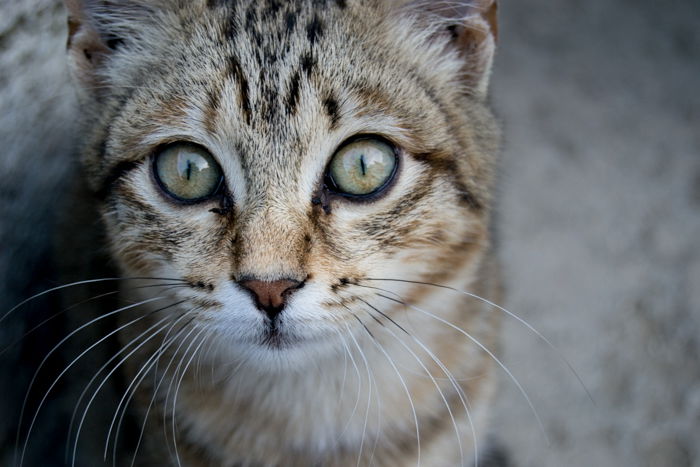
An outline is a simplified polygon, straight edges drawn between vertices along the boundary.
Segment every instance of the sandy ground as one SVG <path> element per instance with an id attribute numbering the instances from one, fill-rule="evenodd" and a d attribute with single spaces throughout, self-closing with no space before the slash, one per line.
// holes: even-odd
<path id="1" fill-rule="evenodd" d="M 509 449 L 516 467 L 603 466 L 700 467 L 700 192 L 700 35 L 697 31 L 700 3 L 691 0 L 668 3 L 624 0 L 503 0 L 501 42 L 493 84 L 494 104 L 506 127 L 499 211 L 500 250 L 508 289 L 507 306 L 547 336 L 559 350 L 553 350 L 515 320 L 506 320 L 504 360 L 529 393 L 544 425 L 546 436 L 514 384 L 504 376 L 494 418 L 493 431 Z M 54 212 L 52 198 L 70 167 L 64 162 L 71 145 L 71 101 L 63 65 L 62 16 L 54 0 L 0 3 L 0 166 L 4 177 L 0 192 L 0 309 L 5 309 L 42 285 L 28 279 L 50 276 L 47 245 Z M 24 345 L 0 357 L 0 465 L 9 465 L 8 450 L 14 441 L 11 420 L 17 418 L 17 398 L 28 375 L 16 374 L 12 361 L 37 361 Z M 0 342 L 5 342 L 25 325 L 18 318 L 1 324 Z M 593 395 L 592 403 L 561 357 L 568 359 Z"/>

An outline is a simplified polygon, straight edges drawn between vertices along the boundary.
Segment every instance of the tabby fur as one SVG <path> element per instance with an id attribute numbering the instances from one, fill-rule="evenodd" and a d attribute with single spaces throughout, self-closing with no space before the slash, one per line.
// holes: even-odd
<path id="1" fill-rule="evenodd" d="M 68 49 L 84 118 L 82 159 L 89 184 L 98 197 L 111 253 L 124 277 L 163 277 L 185 281 L 181 287 L 151 287 L 134 290 L 135 280 L 122 293 L 132 301 L 153 300 L 121 314 L 123 346 L 163 319 L 167 326 L 126 362 L 127 381 L 137 381 L 137 410 L 146 426 L 136 465 L 236 466 L 471 465 L 475 448 L 485 445 L 489 399 L 494 387 L 494 359 L 455 327 L 463 329 L 491 351 L 497 347 L 498 314 L 484 302 L 447 289 L 407 281 L 443 284 L 497 301 L 498 283 L 490 239 L 491 197 L 500 132 L 487 102 L 487 84 L 496 41 L 495 2 L 486 0 L 439 2 L 344 0 L 192 0 L 65 0 L 69 14 Z M 377 134 L 393 142 L 401 151 L 397 177 L 383 197 L 355 203 L 323 190 L 324 171 L 333 152 L 344 140 L 359 134 Z M 227 176 L 224 195 L 203 204 L 179 205 L 166 198 L 153 180 L 150 156 L 165 144 L 190 140 L 209 149 Z M 288 278 L 304 282 L 282 312 L 276 339 L 266 339 L 267 319 L 237 282 L 250 277 L 270 281 Z M 119 453 L 119 461 L 130 465 L 132 453 Z"/>

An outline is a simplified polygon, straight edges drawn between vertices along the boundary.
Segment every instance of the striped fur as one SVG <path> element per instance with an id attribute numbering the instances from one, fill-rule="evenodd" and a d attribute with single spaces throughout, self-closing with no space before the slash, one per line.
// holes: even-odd
<path id="1" fill-rule="evenodd" d="M 185 303 L 141 321 L 122 332 L 125 343 L 164 316 L 189 316 L 175 327 L 176 344 L 164 350 L 154 377 L 143 378 L 138 394 L 142 417 L 147 417 L 146 442 L 137 455 L 155 465 L 289 466 L 332 465 L 416 465 L 437 466 L 472 464 L 475 440 L 487 434 L 485 419 L 493 381 L 491 359 L 464 335 L 421 309 L 464 329 L 491 350 L 497 345 L 497 313 L 480 302 L 449 290 L 390 279 L 447 284 L 495 300 L 498 289 L 489 236 L 491 191 L 499 131 L 485 99 L 495 39 L 494 3 L 490 1 L 408 2 L 351 0 L 231 1 L 66 0 L 72 21 L 69 50 L 84 112 L 84 162 L 91 186 L 100 196 L 112 254 L 125 275 L 183 278 L 190 286 L 170 290 L 168 299 Z M 337 146 L 357 134 L 378 134 L 394 143 L 401 153 L 396 180 L 383 196 L 368 202 L 353 202 L 323 189 L 324 171 Z M 219 196 L 202 204 L 183 206 L 168 200 L 154 182 L 149 161 L 159 146 L 176 141 L 191 141 L 206 147 L 223 167 L 227 185 Z M 246 277 L 306 281 L 281 314 L 279 341 L 265 340 L 265 319 L 236 281 Z M 131 379 L 160 347 L 156 338 L 126 370 Z M 467 418 L 459 387 L 468 397 L 472 416 Z M 155 290 L 142 289 L 133 299 L 147 299 Z M 458 382 L 448 380 L 446 367 Z"/>

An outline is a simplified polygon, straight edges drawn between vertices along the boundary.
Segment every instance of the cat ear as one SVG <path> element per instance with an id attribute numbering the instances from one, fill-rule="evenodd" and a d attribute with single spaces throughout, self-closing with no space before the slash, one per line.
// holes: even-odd
<path id="1" fill-rule="evenodd" d="M 428 20 L 435 29 L 436 34 L 446 36 L 450 42 L 450 46 L 457 50 L 463 61 L 463 80 L 469 93 L 482 97 L 486 95 L 498 36 L 497 11 L 497 0 L 419 0 L 410 2 L 405 6 L 410 10 L 423 15 L 427 14 Z"/>
<path id="2" fill-rule="evenodd" d="M 96 16 L 98 6 L 96 1 L 90 0 L 64 0 L 68 13 L 68 33 L 67 46 L 70 65 L 74 75 L 82 86 L 90 90 L 96 89 L 100 84 L 99 70 L 104 61 L 115 48 L 119 40 L 116 36 L 110 34 L 103 25 L 99 23 Z"/>
<path id="3" fill-rule="evenodd" d="M 163 2 L 159 0 L 64 0 L 68 15 L 68 34 L 67 47 L 71 69 L 78 82 L 89 92 L 95 95 L 99 94 L 99 88 L 106 84 L 103 71 L 106 62 L 119 48 L 128 42 L 137 42 L 144 21 L 148 20 Z"/>

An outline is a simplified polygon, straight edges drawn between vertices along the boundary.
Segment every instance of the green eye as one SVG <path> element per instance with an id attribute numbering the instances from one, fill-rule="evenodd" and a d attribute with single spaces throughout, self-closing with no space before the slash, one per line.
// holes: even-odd
<path id="1" fill-rule="evenodd" d="M 161 188 L 169 195 L 179 201 L 190 203 L 203 201 L 218 193 L 223 181 L 223 176 L 221 168 L 208 151 L 197 145 L 185 143 L 178 143 L 166 147 L 154 157 L 154 174 Z"/>
<path id="2" fill-rule="evenodd" d="M 354 140 L 337 151 L 330 163 L 327 175 L 330 179 L 332 187 L 339 193 L 352 196 L 367 196 L 375 193 L 387 186 L 396 172 L 397 160 L 394 148 L 382 140 L 375 138 L 364 138 Z"/>

